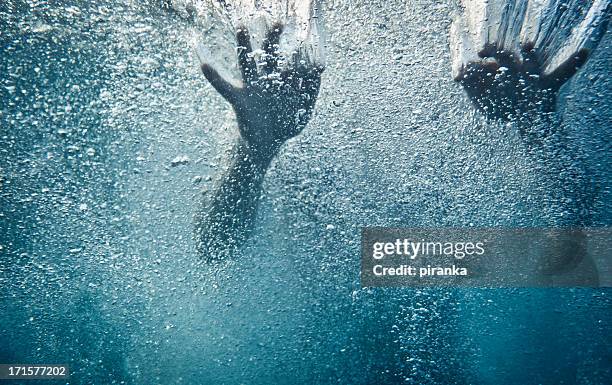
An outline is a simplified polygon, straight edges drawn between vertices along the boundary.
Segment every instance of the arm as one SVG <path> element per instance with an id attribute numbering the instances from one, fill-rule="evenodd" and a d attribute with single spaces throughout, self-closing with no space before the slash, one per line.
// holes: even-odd
<path id="1" fill-rule="evenodd" d="M 196 229 L 195 234 L 198 252 L 206 261 L 221 259 L 233 253 L 249 236 L 254 224 L 266 170 L 284 142 L 300 133 L 311 117 L 319 89 L 322 68 L 298 53 L 284 68 L 281 63 L 281 55 L 278 50 L 282 26 L 274 25 L 268 32 L 262 47 L 263 54 L 257 63 L 251 47 L 250 37 L 245 27 L 239 28 L 236 35 L 238 46 L 238 62 L 242 77 L 242 84 L 237 86 L 222 78 L 207 61 L 207 54 L 203 48 L 198 51 L 202 72 L 211 84 L 232 106 L 236 114 L 240 136 L 231 153 L 228 168 L 214 184 L 212 190 L 204 194 L 202 207 L 196 217 Z"/>
<path id="2" fill-rule="evenodd" d="M 463 0 L 463 13 L 453 21 L 450 33 L 452 72 L 454 79 L 461 84 L 477 109 L 488 119 L 514 122 L 527 142 L 536 142 L 556 132 L 550 127 L 560 127 L 556 116 L 557 96 L 560 90 L 586 62 L 590 53 L 595 49 L 606 30 L 612 8 L 610 0 L 594 0 L 591 5 L 567 4 L 570 9 L 552 3 L 527 0 L 521 0 L 513 4 L 500 0 Z M 576 23 L 576 15 L 582 15 L 583 19 Z M 546 128 L 543 132 L 536 132 L 535 128 Z"/>
<path id="3" fill-rule="evenodd" d="M 567 39 L 558 25 L 548 26 L 549 20 L 557 20 L 573 13 L 558 7 L 523 1 L 527 6 L 523 13 L 515 13 L 506 2 L 477 0 L 465 4 L 463 15 L 455 20 L 451 28 L 451 53 L 454 80 L 461 84 L 475 107 L 489 120 L 511 122 L 519 130 L 530 156 L 533 156 L 543 183 L 551 184 L 553 180 L 561 181 L 551 193 L 554 203 L 566 203 L 565 209 L 575 213 L 569 218 L 564 218 L 563 227 L 585 227 L 590 225 L 589 212 L 594 194 L 586 178 L 586 173 L 573 145 L 564 134 L 561 117 L 557 113 L 557 98 L 559 91 L 587 61 L 589 54 L 596 46 L 606 28 L 611 6 L 604 1 L 597 0 L 588 10 L 585 17 Z"/>
<path id="4" fill-rule="evenodd" d="M 219 179 L 215 181 L 211 190 L 203 193 L 202 204 L 196 216 L 196 237 L 198 253 L 206 260 L 218 259 L 233 251 L 247 239 L 253 226 L 261 193 L 264 176 L 272 157 L 270 156 L 264 159 L 255 155 L 243 138 L 239 138 L 231 152 L 228 166 Z"/>
<path id="5" fill-rule="evenodd" d="M 606 28 L 610 7 L 605 1 L 595 1 L 580 24 L 572 30 L 572 35 L 558 48 L 563 35 L 558 26 L 548 27 L 549 20 L 557 20 L 565 15 L 563 9 L 532 2 L 522 2 L 528 5 L 523 13 L 513 13 L 510 5 L 504 2 L 471 1 L 465 5 L 463 16 L 455 20 L 451 29 L 451 51 L 454 79 L 461 84 L 476 108 L 489 120 L 510 122 L 518 128 L 541 181 L 550 193 L 546 201 L 555 208 L 557 226 L 578 229 L 572 237 L 551 237 L 549 252 L 542 262 L 540 271 L 545 279 L 563 279 L 573 274 L 574 282 L 597 284 L 597 274 L 593 261 L 587 254 L 585 233 L 580 230 L 593 224 L 591 214 L 595 195 L 594 186 L 573 146 L 564 135 L 561 118 L 557 113 L 557 96 L 561 87 L 572 77 L 587 60 L 590 52 L 597 44 Z"/>

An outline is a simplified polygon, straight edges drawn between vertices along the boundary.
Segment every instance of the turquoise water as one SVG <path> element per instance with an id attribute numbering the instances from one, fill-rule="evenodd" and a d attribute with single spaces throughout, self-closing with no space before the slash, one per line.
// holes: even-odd
<path id="1" fill-rule="evenodd" d="M 233 112 L 200 75 L 192 47 L 194 34 L 210 46 L 231 75 L 232 34 L 220 28 L 206 28 L 155 2 L 108 1 L 89 2 L 65 1 L 7 1 L 0 4 L 0 256 L 0 363 L 69 363 L 74 384 L 386 384 L 574 384 L 606 384 L 612 376 L 610 341 L 612 304 L 609 289 L 361 289 L 359 281 L 360 230 L 362 226 L 444 227 L 479 226 L 559 226 L 559 206 L 547 201 L 549 190 L 540 181 L 515 129 L 483 120 L 449 73 L 448 30 L 453 3 L 424 1 L 338 2 L 326 5 L 327 65 L 313 118 L 302 134 L 285 145 L 267 173 L 255 232 L 238 256 L 220 265 L 204 265 L 197 257 L 192 236 L 198 194 L 223 168 L 223 156 L 236 138 Z M 563 90 L 560 99 L 565 126 L 596 190 L 592 224 L 605 227 L 610 225 L 610 44 L 609 31 L 587 64 Z"/>

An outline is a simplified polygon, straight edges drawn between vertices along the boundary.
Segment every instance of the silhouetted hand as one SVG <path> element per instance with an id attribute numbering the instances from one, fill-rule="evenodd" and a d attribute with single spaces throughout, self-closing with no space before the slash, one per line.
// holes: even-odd
<path id="1" fill-rule="evenodd" d="M 608 0 L 596 0 L 590 4 L 575 4 L 560 6 L 552 3 L 527 0 L 512 2 L 501 0 L 471 0 L 462 2 L 462 12 L 454 21 L 451 27 L 450 39 L 453 77 L 462 84 L 473 103 L 487 118 L 519 121 L 528 125 L 530 120 L 546 119 L 548 113 L 555 111 L 558 91 L 587 60 L 591 49 L 596 47 L 605 32 L 612 6 Z M 578 23 L 575 15 L 581 15 Z"/>
<path id="2" fill-rule="evenodd" d="M 279 42 L 283 27 L 277 23 L 268 32 L 262 46 L 262 53 L 258 63 L 253 52 L 248 31 L 245 27 L 239 27 L 236 33 L 238 56 L 238 63 L 242 77 L 242 84 L 235 85 L 222 78 L 214 68 L 207 62 L 201 49 L 198 53 L 202 71 L 209 82 L 232 105 L 237 116 L 240 134 L 252 151 L 258 156 L 266 158 L 273 157 L 284 142 L 300 133 L 311 117 L 319 90 L 323 66 L 310 62 L 308 58 L 296 52 L 288 60 L 279 53 Z"/>
<path id="3" fill-rule="evenodd" d="M 568 2 L 562 5 L 552 2 L 521 0 L 510 2 L 503 0 L 463 0 L 461 13 L 451 25 L 450 40 L 453 78 L 461 84 L 477 109 L 489 119 L 515 122 L 532 157 L 532 167 L 538 169 L 539 182 L 548 192 L 547 200 L 555 205 L 556 217 L 552 218 L 556 226 L 578 229 L 571 237 L 560 236 L 551 238 L 546 253 L 540 261 L 539 272 L 547 281 L 572 276 L 575 283 L 597 285 L 597 271 L 592 258 L 588 255 L 585 236 L 579 229 L 590 226 L 594 197 L 593 184 L 586 178 L 587 174 L 574 151 L 575 145 L 568 142 L 563 134 L 561 121 L 555 112 L 559 90 L 585 63 L 605 32 L 612 6 L 609 0 L 595 0 L 591 2 Z"/>
<path id="4" fill-rule="evenodd" d="M 482 113 L 489 118 L 509 120 L 514 117 L 522 118 L 526 114 L 548 113 L 555 110 L 556 97 L 561 86 L 574 75 L 579 68 L 587 61 L 588 51 L 584 49 L 577 52 L 560 65 L 551 74 L 545 74 L 536 49 L 531 44 L 523 45 L 521 54 L 501 50 L 493 46 L 479 52 L 480 60 L 469 62 L 460 72 L 455 80 L 460 82 L 473 102 Z"/>
<path id="5" fill-rule="evenodd" d="M 267 31 L 261 50 L 253 51 L 249 34 L 245 27 L 238 28 L 236 35 L 238 55 L 238 64 L 242 77 L 241 84 L 235 84 L 222 78 L 208 61 L 206 50 L 199 46 L 197 51 L 203 73 L 212 86 L 232 105 L 237 117 L 240 137 L 230 154 L 228 167 L 213 184 L 208 193 L 203 194 L 202 207 L 197 213 L 195 233 L 196 245 L 199 255 L 206 261 L 221 260 L 234 254 L 249 237 L 254 225 L 265 173 L 271 161 L 285 141 L 299 134 L 311 117 L 319 90 L 323 66 L 314 63 L 315 59 L 304 53 L 306 49 L 316 52 L 314 46 L 304 41 L 289 58 L 279 51 L 279 42 L 282 31 L 282 25 L 275 25 Z M 316 27 L 309 31 L 314 34 Z"/>

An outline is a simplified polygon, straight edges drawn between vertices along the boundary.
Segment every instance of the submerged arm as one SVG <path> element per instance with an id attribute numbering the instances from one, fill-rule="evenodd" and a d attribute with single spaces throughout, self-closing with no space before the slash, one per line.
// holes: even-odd
<path id="1" fill-rule="evenodd" d="M 558 227 L 580 229 L 591 227 L 596 188 L 577 151 L 577 147 L 566 134 L 560 116 L 557 112 L 557 98 L 560 89 L 585 63 L 605 31 L 612 5 L 605 1 L 594 1 L 581 24 L 574 29 L 560 51 L 551 41 L 559 40 L 563 35 L 559 29 L 550 27 L 550 21 L 571 14 L 562 8 L 552 8 L 544 4 L 530 3 L 526 13 L 501 11 L 506 8 L 505 2 L 467 2 L 463 15 L 455 20 L 451 29 L 451 54 L 453 58 L 453 76 L 463 87 L 476 108 L 488 119 L 512 122 L 519 130 L 542 185 L 548 193 L 543 202 L 550 210 Z M 574 239 L 560 239 L 551 241 L 551 251 L 544 260 L 542 270 L 548 278 L 561 279 L 565 274 L 580 272 L 573 282 L 596 284 L 597 275 L 592 258 L 588 256 L 584 231 L 580 230 Z M 484 13 L 497 17 L 481 17 Z"/>
<path id="2" fill-rule="evenodd" d="M 238 86 L 224 79 L 217 72 L 207 61 L 207 52 L 201 48 L 198 52 L 202 71 L 209 82 L 232 106 L 236 115 L 240 136 L 231 154 L 229 166 L 212 188 L 203 198 L 203 206 L 197 214 L 195 231 L 198 253 L 207 261 L 224 258 L 232 254 L 248 239 L 254 225 L 265 173 L 283 143 L 300 133 L 310 119 L 319 90 L 322 66 L 318 66 L 296 53 L 293 62 L 284 67 L 280 65 L 279 41 L 282 30 L 282 25 L 273 25 L 269 30 L 263 43 L 261 62 L 256 64 L 248 32 L 244 26 L 237 31 L 238 64 L 242 75 L 242 83 Z"/>
<path id="3" fill-rule="evenodd" d="M 211 190 L 204 193 L 202 205 L 196 218 L 196 237 L 198 253 L 206 260 L 212 260 L 225 257 L 224 254 L 233 252 L 239 245 L 247 239 L 253 226 L 260 198 L 264 176 L 273 155 L 261 155 L 252 150 L 244 139 L 239 138 L 230 155 L 229 166 L 213 186 Z"/>

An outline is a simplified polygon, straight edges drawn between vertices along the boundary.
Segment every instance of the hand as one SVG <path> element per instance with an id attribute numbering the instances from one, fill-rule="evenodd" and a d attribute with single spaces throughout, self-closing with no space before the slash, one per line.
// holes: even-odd
<path id="1" fill-rule="evenodd" d="M 518 120 L 526 123 L 541 116 L 546 120 L 546 114 L 556 110 L 556 100 L 559 90 L 587 60 L 590 51 L 595 48 L 605 32 L 612 5 L 606 0 L 596 0 L 590 5 L 583 6 L 576 4 L 570 9 L 545 2 L 523 1 L 511 5 L 504 1 L 473 0 L 464 2 L 461 16 L 454 21 L 451 27 L 451 51 L 453 74 L 456 81 L 460 82 L 475 105 L 489 119 Z M 577 25 L 575 17 L 578 13 L 584 15 Z"/>
<path id="2" fill-rule="evenodd" d="M 468 95 L 479 110 L 488 118 L 508 120 L 515 118 L 522 118 L 528 115 L 553 112 L 556 107 L 556 97 L 561 86 L 566 83 L 587 60 L 588 52 L 584 49 L 577 52 L 549 74 L 545 74 L 537 51 L 532 45 L 526 44 L 521 49 L 521 54 L 500 50 L 496 47 L 492 47 L 479 53 L 480 60 L 468 62 L 456 79 L 462 84 Z"/>
<path id="3" fill-rule="evenodd" d="M 236 86 L 221 77 L 215 69 L 206 61 L 204 52 L 201 48 L 198 53 L 201 63 L 202 72 L 211 84 L 233 107 L 236 114 L 241 136 L 255 155 L 267 159 L 273 157 L 284 142 L 300 133 L 311 117 L 319 90 L 323 66 L 314 64 L 304 55 L 298 52 L 293 54 L 292 60 L 286 60 L 279 51 L 279 42 L 283 27 L 276 23 L 268 32 L 262 46 L 262 54 L 258 64 L 253 52 L 248 31 L 245 27 L 238 28 L 236 34 L 238 54 L 238 64 L 242 77 L 242 84 Z"/>

